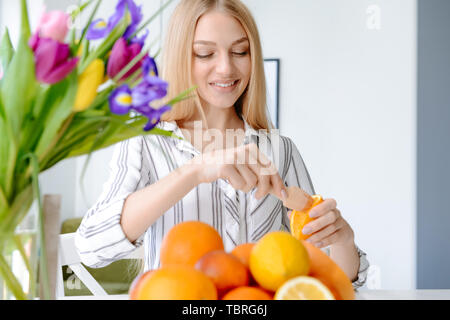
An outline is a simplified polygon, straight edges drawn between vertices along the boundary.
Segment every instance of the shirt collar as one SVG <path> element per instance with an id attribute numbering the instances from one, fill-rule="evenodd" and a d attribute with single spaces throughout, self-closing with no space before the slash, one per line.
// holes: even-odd
<path id="1" fill-rule="evenodd" d="M 185 138 L 181 130 L 177 125 L 176 121 L 162 121 L 156 126 L 163 130 L 171 132 L 180 137 Z M 245 133 L 244 144 L 252 142 L 255 137 L 259 137 L 258 133 L 255 129 L 251 127 L 245 119 L 243 119 L 245 127 Z M 179 140 L 177 144 L 178 149 L 192 153 L 194 155 L 201 154 L 198 150 L 194 148 L 190 142 L 185 140 Z"/>

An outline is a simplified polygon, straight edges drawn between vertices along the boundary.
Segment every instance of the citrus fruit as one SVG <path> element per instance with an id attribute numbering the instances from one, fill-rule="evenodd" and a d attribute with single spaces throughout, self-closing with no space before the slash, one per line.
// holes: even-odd
<path id="1" fill-rule="evenodd" d="M 309 215 L 310 210 L 319 204 L 323 202 L 323 198 L 319 195 L 312 195 L 313 201 L 312 207 L 304 211 L 293 210 L 291 214 L 290 221 L 290 227 L 291 233 L 296 239 L 304 240 L 308 239 L 311 235 L 304 235 L 302 232 L 303 228 L 309 223 L 314 220 Z"/>
<path id="2" fill-rule="evenodd" d="M 241 287 L 239 287 L 234 289 L 230 291 L 225 295 L 223 296 L 222 300 L 271 300 L 273 299 L 271 295 L 267 292 L 260 288 L 245 286 Z"/>
<path id="3" fill-rule="evenodd" d="M 224 249 L 223 242 L 218 232 L 211 226 L 205 223 L 197 221 L 189 221 L 178 224 L 170 229 L 162 241 L 160 252 L 160 261 L 162 267 L 170 265 L 188 265 L 193 267 L 195 264 L 202 256 L 211 251 Z"/>
<path id="4" fill-rule="evenodd" d="M 231 253 L 232 254 L 241 260 L 241 262 L 245 264 L 248 268 L 249 264 L 250 254 L 255 244 L 253 243 L 245 243 L 240 245 L 239 245 L 234 248 Z"/>
<path id="5" fill-rule="evenodd" d="M 217 291 L 212 280 L 201 272 L 189 266 L 179 265 L 171 265 L 154 271 L 147 276 L 140 278 L 140 282 L 136 287 L 140 289 L 132 297 L 137 300 L 217 300 Z"/>
<path id="6" fill-rule="evenodd" d="M 129 296 L 131 300 L 138 300 L 139 294 L 140 296 L 141 288 L 142 284 L 146 282 L 146 278 L 147 278 L 152 274 L 154 270 L 150 270 L 136 277 L 133 281 L 130 287 L 129 292 Z"/>
<path id="7" fill-rule="evenodd" d="M 195 268 L 205 274 L 212 280 L 216 287 L 220 296 L 227 291 L 237 287 L 249 285 L 249 272 L 247 268 L 238 258 L 231 254 L 224 251 L 212 251 L 203 256 L 196 264 Z"/>
<path id="8" fill-rule="evenodd" d="M 312 277 L 306 276 L 300 276 L 289 280 L 282 285 L 277 291 L 274 298 L 276 300 L 334 300 L 334 297 L 328 288 L 320 281 Z"/>
<path id="9" fill-rule="evenodd" d="M 297 239 L 287 232 L 281 231 L 275 231 L 267 234 L 256 243 L 250 254 L 250 269 L 253 276 L 259 285 L 263 288 L 274 292 L 286 281 L 297 276 L 306 275 L 309 271 L 309 258 L 308 253 L 301 241 Z"/>
<path id="10" fill-rule="evenodd" d="M 239 245 L 234 248 L 231 253 L 232 254 L 237 257 L 246 265 L 247 269 L 249 269 L 249 263 L 251 250 L 252 250 L 255 244 L 253 243 L 246 243 Z M 250 271 L 249 273 L 249 285 L 252 286 L 257 286 L 257 283 Z"/>
<path id="11" fill-rule="evenodd" d="M 304 246 L 308 252 L 310 263 L 310 270 L 308 275 L 318 279 L 329 288 L 337 300 L 355 300 L 355 294 L 351 281 L 343 270 L 325 253 L 320 249 L 305 241 L 303 241 Z"/>

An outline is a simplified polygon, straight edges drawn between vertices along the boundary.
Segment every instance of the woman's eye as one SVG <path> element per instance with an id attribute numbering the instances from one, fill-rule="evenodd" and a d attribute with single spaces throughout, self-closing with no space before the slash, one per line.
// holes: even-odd
<path id="1" fill-rule="evenodd" d="M 201 59 L 205 59 L 210 57 L 214 54 L 210 53 L 212 54 L 204 55 L 196 54 L 196 57 Z"/>
<path id="2" fill-rule="evenodd" d="M 247 52 L 233 52 L 234 55 L 241 56 L 245 56 L 249 53 Z"/>

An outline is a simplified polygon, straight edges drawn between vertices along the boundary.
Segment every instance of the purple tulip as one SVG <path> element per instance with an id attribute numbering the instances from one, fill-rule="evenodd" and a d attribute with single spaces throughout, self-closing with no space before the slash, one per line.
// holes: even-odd
<path id="1" fill-rule="evenodd" d="M 108 76 L 112 79 L 137 56 L 141 52 L 142 48 L 140 44 L 136 43 L 128 44 L 125 38 L 119 38 L 112 49 L 111 54 L 108 61 L 107 72 Z M 137 70 L 142 67 L 142 63 L 145 57 L 133 66 L 120 80 L 125 80 L 133 74 Z"/>
<path id="2" fill-rule="evenodd" d="M 136 5 L 133 0 L 119 0 L 116 6 L 115 12 L 108 20 L 108 22 L 102 19 L 99 19 L 92 22 L 87 32 L 86 37 L 89 40 L 94 40 L 103 38 L 109 34 L 117 25 L 123 17 L 126 11 L 127 7 L 129 11 L 131 16 L 131 23 L 126 30 L 124 34 L 124 38 L 127 39 L 137 30 L 139 24 L 142 20 L 143 16 L 141 6 Z"/>
<path id="3" fill-rule="evenodd" d="M 62 80 L 73 71 L 77 64 L 79 59 L 78 57 L 70 58 L 70 50 L 68 45 L 60 43 L 57 41 L 47 38 L 40 38 L 36 32 L 29 41 L 29 45 L 33 50 L 35 59 L 36 75 L 37 81 L 48 84 L 54 84 Z"/>

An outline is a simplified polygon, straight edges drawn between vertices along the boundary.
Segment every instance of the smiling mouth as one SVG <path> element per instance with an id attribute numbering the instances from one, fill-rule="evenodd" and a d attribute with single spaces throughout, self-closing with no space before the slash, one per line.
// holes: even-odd
<path id="1" fill-rule="evenodd" d="M 220 88 L 230 88 L 236 86 L 236 84 L 240 81 L 238 80 L 234 80 L 236 81 L 226 82 L 213 82 L 209 84 L 211 85 Z"/>

